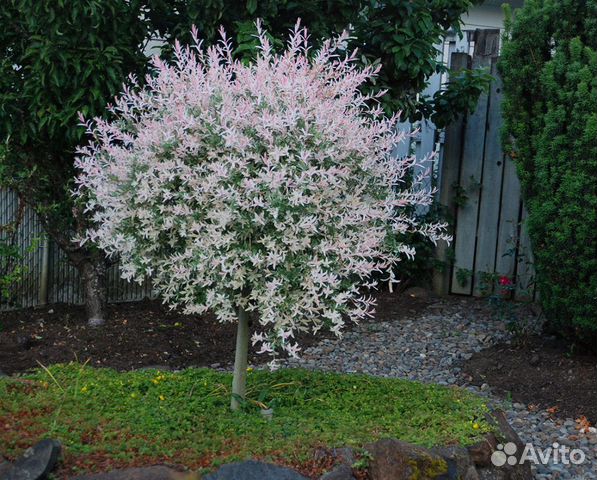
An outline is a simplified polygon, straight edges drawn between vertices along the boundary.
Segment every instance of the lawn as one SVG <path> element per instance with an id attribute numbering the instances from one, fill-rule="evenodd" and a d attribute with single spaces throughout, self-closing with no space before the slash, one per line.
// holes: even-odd
<path id="1" fill-rule="evenodd" d="M 383 437 L 393 437 L 426 446 L 454 443 L 469 444 L 478 440 L 489 427 L 482 419 L 487 408 L 481 399 L 463 390 L 394 379 L 291 370 L 249 372 L 247 401 L 242 412 L 229 412 L 230 375 L 206 369 L 187 369 L 177 373 L 152 370 L 119 373 L 110 369 L 99 369 L 72 363 L 37 370 L 30 374 L 0 379 L 0 442 L 7 457 L 14 457 L 33 442 L 47 436 L 59 439 L 65 447 L 65 458 L 61 473 L 106 470 L 116 466 L 139 465 L 164 462 L 186 465 L 191 468 L 210 468 L 219 464 L 248 457 L 259 458 L 294 466 L 303 472 L 308 471 L 314 448 L 325 446 L 352 446 L 357 448 L 372 440 Z M 269 420 L 259 412 L 264 407 L 273 408 L 273 417 Z"/>

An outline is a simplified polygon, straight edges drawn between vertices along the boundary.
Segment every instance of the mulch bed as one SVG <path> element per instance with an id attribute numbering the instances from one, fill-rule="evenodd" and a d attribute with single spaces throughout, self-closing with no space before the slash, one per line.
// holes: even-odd
<path id="1" fill-rule="evenodd" d="M 531 338 L 523 344 L 499 344 L 475 354 L 463 367 L 463 371 L 473 377 L 473 383 L 480 385 L 486 383 L 504 395 L 511 395 L 513 401 L 529 405 L 533 408 L 547 409 L 555 415 L 564 418 L 578 418 L 585 415 L 593 424 L 597 423 L 597 358 L 593 355 L 571 351 L 570 346 L 561 340 L 548 336 Z"/>
<path id="2" fill-rule="evenodd" d="M 84 307 L 61 304 L 0 313 L 0 370 L 7 374 L 22 372 L 39 366 L 76 360 L 95 366 L 111 367 L 121 371 L 151 366 L 167 366 L 173 368 L 182 368 L 191 366 L 214 367 L 231 365 L 234 359 L 236 324 L 220 324 L 213 315 L 199 316 L 188 316 L 170 310 L 158 301 L 147 301 L 109 305 L 107 323 L 99 328 L 87 327 Z M 404 295 L 381 293 L 378 297 L 378 313 L 376 317 L 380 319 L 397 318 L 400 314 L 416 312 L 425 307 L 425 303 Z M 303 349 L 320 340 L 322 336 L 314 337 L 306 334 L 299 337 L 299 343 Z M 250 360 L 256 363 L 266 362 L 270 358 L 265 355 L 257 355 L 252 348 Z"/>

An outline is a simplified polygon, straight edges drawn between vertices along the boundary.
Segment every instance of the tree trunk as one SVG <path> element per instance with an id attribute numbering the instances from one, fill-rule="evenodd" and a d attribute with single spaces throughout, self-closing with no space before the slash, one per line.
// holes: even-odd
<path id="1" fill-rule="evenodd" d="M 65 254 L 71 264 L 77 269 L 83 286 L 85 307 L 89 326 L 99 326 L 105 322 L 105 309 L 107 298 L 106 265 L 106 259 L 103 253 L 96 249 L 83 245 L 74 239 L 74 233 L 83 238 L 85 229 L 85 220 L 80 210 L 75 208 L 73 214 L 75 221 L 75 230 L 71 231 L 62 227 L 60 223 L 40 212 L 38 215 L 47 233 Z"/>
<path id="2" fill-rule="evenodd" d="M 88 321 L 88 325 L 93 327 L 102 325 L 105 321 L 106 293 L 107 293 L 106 282 L 106 267 L 102 257 L 97 259 L 98 255 L 94 255 L 90 258 L 86 258 L 79 264 L 78 268 L 83 285 L 84 291 L 85 305 Z"/>
<path id="3" fill-rule="evenodd" d="M 232 387 L 231 409 L 234 411 L 238 410 L 240 406 L 240 402 L 239 397 L 244 400 L 246 391 L 246 381 L 248 357 L 249 329 L 248 313 L 240 306 L 238 309 L 238 324 L 236 342 L 235 360 Z"/>

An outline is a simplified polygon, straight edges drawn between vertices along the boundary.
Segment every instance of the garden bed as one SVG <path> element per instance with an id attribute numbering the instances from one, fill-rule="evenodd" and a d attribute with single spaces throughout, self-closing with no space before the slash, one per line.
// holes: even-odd
<path id="1" fill-rule="evenodd" d="M 319 475 L 328 466 L 312 455 L 318 447 L 350 446 L 356 448 L 378 438 L 393 437 L 424 446 L 455 444 L 468 445 L 480 440 L 489 427 L 483 419 L 487 410 L 483 400 L 462 389 L 441 387 L 402 380 L 356 375 L 309 372 L 303 370 L 253 371 L 248 374 L 248 402 L 241 412 L 230 413 L 229 406 L 231 375 L 206 369 L 188 369 L 177 373 L 152 370 L 119 373 L 110 369 L 99 369 L 74 363 L 49 367 L 48 371 L 40 369 L 26 376 L 0 378 L 0 426 L 1 454 L 13 459 L 29 446 L 41 438 L 49 436 L 60 440 L 65 448 L 64 460 L 58 472 L 59 478 L 86 471 L 104 471 L 119 467 L 166 463 L 196 469 L 208 469 L 223 463 L 251 457 L 288 465 L 311 477 Z M 265 406 L 273 408 L 273 419 L 267 420 L 259 411 Z"/>
<path id="2" fill-rule="evenodd" d="M 536 409 L 549 409 L 555 416 L 575 418 L 586 416 L 593 424 L 597 423 L 597 360 L 594 355 L 575 352 L 563 341 L 547 337 L 533 336 L 523 344 L 499 344 L 483 350 L 473 355 L 471 359 L 463 365 L 463 371 L 470 375 L 477 385 L 488 384 L 505 396 Z"/>
<path id="3" fill-rule="evenodd" d="M 172 368 L 223 366 L 229 365 L 234 358 L 236 324 L 220 324 L 213 315 L 200 316 L 184 315 L 169 309 L 158 301 L 144 301 L 131 303 L 111 304 L 108 308 L 108 318 L 104 326 L 97 328 L 87 326 L 84 307 L 63 304 L 0 313 L 0 370 L 8 374 L 25 371 L 39 366 L 38 362 L 48 364 L 89 360 L 90 365 L 126 370 L 148 366 L 168 366 Z M 376 319 L 395 320 L 405 313 L 414 313 L 426 307 L 425 301 L 405 295 L 384 293 L 378 295 L 378 309 Z M 327 335 L 323 330 L 316 338 L 310 335 L 302 335 L 299 340 L 301 347 L 306 348 Z M 267 356 L 256 356 L 252 349 L 252 360 L 261 363 L 268 360 Z"/>

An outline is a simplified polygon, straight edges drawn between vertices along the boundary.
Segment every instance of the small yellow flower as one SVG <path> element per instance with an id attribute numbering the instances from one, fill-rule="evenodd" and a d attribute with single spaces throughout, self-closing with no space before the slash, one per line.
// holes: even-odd
<path id="1" fill-rule="evenodd" d="M 474 424 L 473 422 L 473 429 L 477 430 L 478 428 L 479 430 L 480 426 L 476 421 Z"/>
<path id="2" fill-rule="evenodd" d="M 250 373 L 254 370 L 253 367 L 248 367 L 247 370 L 248 373 Z"/>
<path id="3" fill-rule="evenodd" d="M 81 393 L 85 393 L 89 391 L 87 390 L 89 390 L 87 386 L 83 386 L 81 389 Z"/>
<path id="4" fill-rule="evenodd" d="M 164 401 L 165 400 L 165 396 L 163 395 L 159 395 L 159 397 L 160 401 Z"/>

